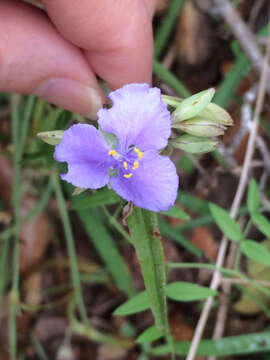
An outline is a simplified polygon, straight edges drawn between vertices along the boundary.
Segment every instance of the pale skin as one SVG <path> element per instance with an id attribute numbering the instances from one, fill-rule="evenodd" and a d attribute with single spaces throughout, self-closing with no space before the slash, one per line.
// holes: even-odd
<path id="1" fill-rule="evenodd" d="M 91 118 L 95 118 L 97 111 L 105 101 L 105 96 L 98 83 L 97 76 L 106 81 L 112 90 L 133 82 L 151 82 L 153 48 L 152 31 L 152 21 L 156 0 L 42 0 L 47 12 L 19 1 L 9 0 L 0 0 L 0 91 L 25 94 L 34 94 L 52 103 Z"/>

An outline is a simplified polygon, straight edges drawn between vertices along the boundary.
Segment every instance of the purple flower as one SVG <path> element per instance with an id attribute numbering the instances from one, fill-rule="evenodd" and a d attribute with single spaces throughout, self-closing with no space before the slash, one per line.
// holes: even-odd
<path id="1" fill-rule="evenodd" d="M 166 104 L 162 102 L 160 90 L 156 88 L 151 88 L 146 84 L 130 84 L 110 93 L 109 97 L 113 103 L 112 109 L 100 109 L 98 113 L 98 123 L 102 131 L 101 133 L 93 126 L 85 124 L 72 125 L 64 134 L 60 144 L 56 146 L 54 156 L 57 161 L 68 163 L 68 172 L 61 175 L 62 179 L 67 181 L 80 188 L 98 189 L 109 183 L 112 189 L 116 191 L 120 196 L 140 207 L 154 211 L 167 211 L 174 203 L 177 195 L 178 179 L 175 167 L 171 160 L 167 157 L 159 155 L 159 151 L 166 146 L 171 132 L 171 121 L 169 112 Z M 117 141 L 113 144 L 105 140 L 107 133 L 114 134 Z"/>

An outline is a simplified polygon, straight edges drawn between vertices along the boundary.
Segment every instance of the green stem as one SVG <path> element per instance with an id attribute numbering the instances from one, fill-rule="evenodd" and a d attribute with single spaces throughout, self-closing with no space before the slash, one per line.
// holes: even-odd
<path id="1" fill-rule="evenodd" d="M 17 359 L 17 332 L 16 319 L 19 307 L 19 254 L 19 234 L 20 226 L 19 228 L 20 206 L 20 156 L 19 147 L 25 144 L 19 143 L 19 98 L 17 95 L 13 95 L 11 99 L 12 113 L 12 137 L 14 149 L 13 156 L 13 177 L 12 200 L 12 204 L 14 212 L 15 235 L 14 240 L 12 267 L 13 271 L 10 295 L 9 318 L 9 337 L 10 355 L 12 360 Z M 27 122 L 29 119 L 25 119 Z"/>
<path id="2" fill-rule="evenodd" d="M 186 97 L 190 96 L 191 94 L 189 91 L 181 81 L 174 75 L 169 71 L 162 66 L 157 60 L 154 60 L 153 66 L 153 70 L 156 75 L 167 84 L 173 88 L 180 96 L 185 98 Z"/>
<path id="3" fill-rule="evenodd" d="M 159 58 L 165 47 L 167 43 L 179 15 L 183 1 L 184 0 L 171 0 L 169 10 L 167 15 L 162 22 L 162 23 L 155 37 L 154 46 L 154 54 L 156 58 Z"/>
<path id="4" fill-rule="evenodd" d="M 157 219 L 157 215 L 155 213 L 135 207 L 130 215 L 127 219 L 127 223 L 130 230 L 132 242 L 135 248 L 138 259 L 140 264 L 146 290 L 149 300 L 152 312 L 154 316 L 156 326 L 165 336 L 173 354 L 173 342 L 168 321 L 165 287 L 166 287 L 166 272 L 163 248 L 159 231 Z"/>
<path id="5" fill-rule="evenodd" d="M 71 278 L 74 290 L 75 301 L 82 319 L 85 324 L 88 324 L 88 320 L 87 313 L 84 303 L 80 279 L 80 275 L 77 262 L 76 253 L 73 235 L 70 222 L 68 213 L 65 202 L 64 196 L 61 187 L 60 182 L 58 174 L 54 173 L 51 178 L 54 190 L 58 203 L 60 215 L 63 224 L 69 257 L 70 261 L 71 273 Z"/>
<path id="6" fill-rule="evenodd" d="M 130 236 L 129 235 L 124 229 L 114 216 L 110 214 L 106 207 L 104 206 L 102 206 L 102 209 L 110 224 L 115 227 L 115 228 L 123 237 L 124 238 L 129 242 L 131 242 Z"/>

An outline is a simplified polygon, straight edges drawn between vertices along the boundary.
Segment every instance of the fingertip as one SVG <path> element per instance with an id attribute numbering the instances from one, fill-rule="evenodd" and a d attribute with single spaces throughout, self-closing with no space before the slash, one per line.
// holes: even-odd
<path id="1" fill-rule="evenodd" d="M 97 114 L 98 110 L 102 107 L 102 99 L 100 93 L 94 88 L 84 85 L 79 82 L 66 78 L 53 78 L 46 81 L 39 86 L 36 90 L 35 95 L 44 99 L 49 102 L 82 115 L 91 119 L 97 120 Z"/>
<path id="2" fill-rule="evenodd" d="M 29 94 L 34 93 L 52 103 L 83 115 L 94 118 L 98 109 L 102 104 L 102 92 L 99 86 L 95 75 L 89 66 L 81 51 L 62 37 L 57 31 L 43 12 L 29 5 L 14 1 L 0 0 L 0 7 L 0 54 L 0 87 L 1 91 Z"/>

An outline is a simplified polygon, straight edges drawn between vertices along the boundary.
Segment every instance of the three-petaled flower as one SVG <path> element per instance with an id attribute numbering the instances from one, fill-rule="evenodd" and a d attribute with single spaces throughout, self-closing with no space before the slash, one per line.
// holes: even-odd
<path id="1" fill-rule="evenodd" d="M 103 187 L 107 184 L 122 197 L 140 207 L 154 211 L 167 211 L 174 203 L 176 199 L 178 186 L 178 178 L 174 164 L 168 157 L 159 155 L 160 150 L 166 147 L 171 131 L 171 118 L 166 104 L 162 102 L 160 90 L 156 88 L 151 88 L 146 84 L 130 84 L 108 94 L 114 105 L 109 109 L 100 109 L 98 113 L 98 123 L 102 131 L 98 131 L 94 126 L 83 124 L 74 125 L 64 132 L 60 144 L 56 146 L 54 157 L 58 162 L 68 162 L 68 172 L 61 175 L 62 179 L 67 181 L 78 187 L 96 189 Z M 101 132 L 114 134 L 118 142 L 112 146 L 105 139 Z"/>

